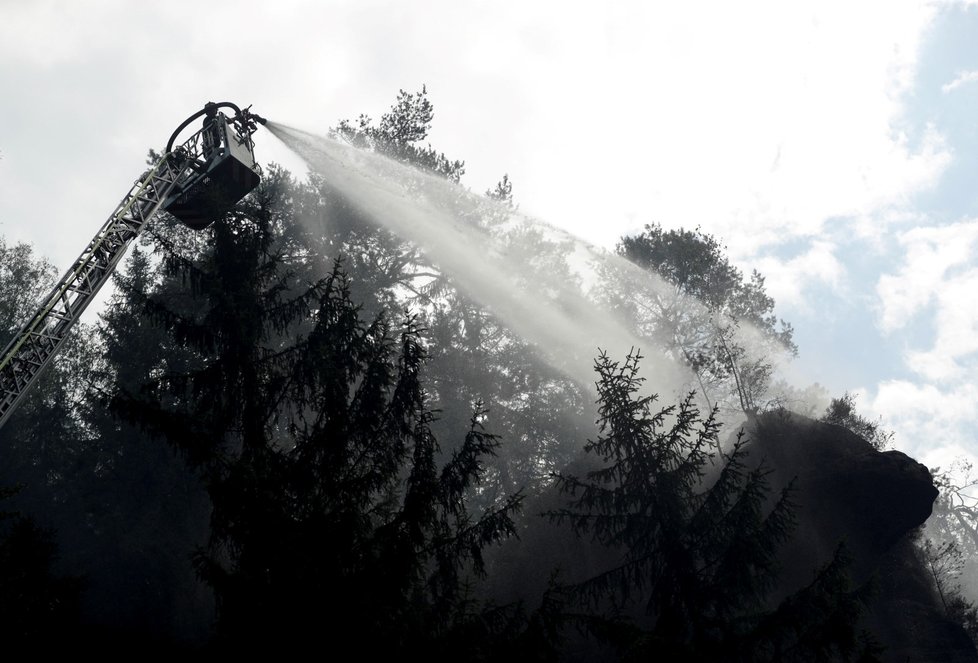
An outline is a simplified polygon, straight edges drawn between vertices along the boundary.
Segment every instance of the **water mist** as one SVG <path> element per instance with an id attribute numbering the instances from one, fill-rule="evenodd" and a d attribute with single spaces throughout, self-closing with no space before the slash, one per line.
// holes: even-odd
<path id="1" fill-rule="evenodd" d="M 349 144 L 269 121 L 266 127 L 322 176 L 329 187 L 369 218 L 416 246 L 466 295 L 479 302 L 536 349 L 551 366 L 586 386 L 594 382 L 593 360 L 601 349 L 618 361 L 635 348 L 643 351 L 642 371 L 649 390 L 673 397 L 696 387 L 696 378 L 689 369 L 636 335 L 632 327 L 598 302 L 595 296 L 613 280 L 615 287 L 657 296 L 675 291 L 662 278 L 550 225 L 525 216 L 504 203 L 472 193 L 449 180 L 402 163 L 378 153 L 355 148 Z M 564 246 L 568 270 L 548 270 L 535 265 L 531 247 L 512 241 L 523 228 L 532 230 Z M 749 325 L 741 324 L 736 342 L 743 347 L 754 346 L 761 335 Z M 683 304 L 703 312 L 703 306 L 693 301 Z"/>

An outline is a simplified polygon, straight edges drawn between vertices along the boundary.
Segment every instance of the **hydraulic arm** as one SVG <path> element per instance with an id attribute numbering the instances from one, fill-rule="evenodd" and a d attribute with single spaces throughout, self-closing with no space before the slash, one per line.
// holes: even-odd
<path id="1" fill-rule="evenodd" d="M 0 355 L 0 428 L 4 424 L 43 370 L 49 364 L 64 342 L 70 329 L 110 276 L 128 247 L 154 215 L 162 209 L 171 213 L 191 228 L 202 229 L 221 216 L 257 185 L 260 179 L 260 169 L 254 159 L 252 135 L 263 119 L 228 102 L 208 104 L 181 124 L 171 137 L 164 154 L 132 187 L 81 254 L 40 305 L 34 316 L 26 322 Z M 204 116 L 203 127 L 178 147 L 172 147 L 180 132 L 200 116 Z M 227 107 L 236 112 L 230 119 L 219 109 Z"/>

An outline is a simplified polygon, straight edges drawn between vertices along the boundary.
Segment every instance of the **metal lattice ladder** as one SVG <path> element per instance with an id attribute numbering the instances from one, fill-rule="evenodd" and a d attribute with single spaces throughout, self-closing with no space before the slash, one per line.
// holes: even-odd
<path id="1" fill-rule="evenodd" d="M 0 428 L 46 366 L 50 363 L 73 325 L 112 273 L 128 247 L 155 214 L 183 176 L 186 170 L 176 164 L 181 161 L 168 152 L 132 188 L 81 254 L 41 304 L 37 313 L 25 324 L 0 355 Z"/>

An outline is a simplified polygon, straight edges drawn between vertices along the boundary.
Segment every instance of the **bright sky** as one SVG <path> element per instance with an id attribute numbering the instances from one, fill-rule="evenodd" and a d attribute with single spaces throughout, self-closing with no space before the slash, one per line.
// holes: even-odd
<path id="1" fill-rule="evenodd" d="M 141 171 L 148 147 L 161 149 L 175 126 L 209 100 L 250 104 L 268 118 L 317 132 L 361 113 L 380 116 L 402 88 L 412 91 L 426 84 L 436 112 L 432 146 L 467 163 L 466 185 L 481 192 L 509 173 L 522 209 L 610 249 L 620 235 L 655 220 L 667 227 L 700 227 L 724 239 L 738 265 L 764 273 L 780 315 L 794 324 L 801 355 L 795 366 L 799 383 L 819 382 L 835 394 L 858 390 L 860 408 L 897 432 L 896 445 L 928 463 L 942 464 L 963 451 L 978 456 L 978 56 L 978 2 L 698 2 L 694 3 L 441 1 L 250 1 L 0 0 L 0 233 L 9 241 L 28 241 L 63 269 L 73 260 Z M 270 135 L 258 133 L 258 159 L 302 167 Z"/>

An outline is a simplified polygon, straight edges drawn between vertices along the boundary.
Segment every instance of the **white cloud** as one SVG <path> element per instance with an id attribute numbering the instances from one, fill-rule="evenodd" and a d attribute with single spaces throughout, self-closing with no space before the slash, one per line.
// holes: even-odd
<path id="1" fill-rule="evenodd" d="M 774 299 L 779 307 L 790 306 L 802 309 L 806 309 L 805 290 L 819 284 L 827 285 L 835 291 L 840 291 L 846 271 L 845 267 L 834 255 L 836 247 L 833 243 L 823 240 L 814 240 L 806 252 L 786 260 L 771 255 L 750 261 L 765 278 L 766 290 Z"/>
<path id="2" fill-rule="evenodd" d="M 694 89 L 681 88 L 686 98 L 674 106 L 650 150 L 662 152 L 675 145 L 676 159 L 666 160 L 661 176 L 649 182 L 656 189 L 666 182 L 673 188 L 651 193 L 666 209 L 659 218 L 688 225 L 702 222 L 728 239 L 733 253 L 754 254 L 759 244 L 775 244 L 794 237 L 817 235 L 827 218 L 865 215 L 893 206 L 902 206 L 913 192 L 930 187 L 951 160 L 942 136 L 931 126 L 916 142 L 898 130 L 904 94 L 913 82 L 920 37 L 931 15 L 917 6 L 895 4 L 895 13 L 882 18 L 877 10 L 851 4 L 811 6 L 789 19 L 773 10 L 779 34 L 742 25 L 743 18 L 730 17 L 729 35 L 755 44 L 743 50 L 729 43 L 716 50 L 724 59 L 705 68 Z M 675 132 L 690 116 L 703 122 L 691 133 Z M 654 103 L 640 105 L 654 118 L 660 111 Z M 723 45 L 726 37 L 709 34 Z M 754 71 L 749 79 L 737 73 Z"/>
<path id="3" fill-rule="evenodd" d="M 919 376 L 918 382 L 906 379 L 884 381 L 877 385 L 875 395 L 870 401 L 871 411 L 883 417 L 885 424 L 898 432 L 898 446 L 929 458 L 928 462 L 946 465 L 949 459 L 963 450 L 978 456 L 978 379 L 978 308 L 975 304 L 975 294 L 978 290 L 978 220 L 966 220 L 944 226 L 915 228 L 900 235 L 899 242 L 904 251 L 904 262 L 897 273 L 882 276 L 876 287 L 881 302 L 879 327 L 889 333 L 910 328 L 926 311 L 932 336 L 924 346 L 919 339 L 907 338 L 903 359 L 904 365 Z"/>
<path id="4" fill-rule="evenodd" d="M 905 253 L 904 262 L 897 274 L 884 274 L 879 278 L 876 289 L 881 305 L 879 324 L 883 332 L 890 332 L 904 326 L 918 313 L 936 300 L 942 291 L 953 284 L 947 281 L 950 272 L 973 259 L 978 239 L 978 220 L 971 220 L 938 227 L 919 227 L 903 233 L 897 238 Z M 959 301 L 941 299 L 949 307 L 960 307 L 974 298 L 972 294 Z M 950 320 L 955 320 L 955 315 L 949 311 L 946 316 Z"/>
<path id="5" fill-rule="evenodd" d="M 974 468 L 978 468 L 978 450 L 973 446 L 969 448 L 960 444 L 948 444 L 934 447 L 926 450 L 922 450 L 917 460 L 933 471 L 938 469 L 943 473 L 947 472 L 955 480 L 960 481 L 959 485 L 965 484 L 969 477 L 973 480 L 974 476 Z"/>
<path id="6" fill-rule="evenodd" d="M 944 94 L 948 93 L 966 84 L 978 81 L 978 70 L 974 70 L 968 71 L 959 72 L 957 76 L 950 82 L 942 85 L 941 89 Z"/>
<path id="7" fill-rule="evenodd" d="M 848 219 L 846 230 L 852 233 L 851 237 L 860 240 L 866 248 L 881 256 L 889 255 L 892 249 L 893 228 L 910 228 L 927 224 L 929 220 L 925 214 L 913 208 L 907 207 L 887 207 L 868 214 Z"/>
<path id="8" fill-rule="evenodd" d="M 872 417 L 878 416 L 882 417 L 884 428 L 893 430 L 896 434 L 895 445 L 913 455 L 921 456 L 926 453 L 945 455 L 948 449 L 962 449 L 974 454 L 978 453 L 974 430 L 978 417 L 978 385 L 969 382 L 950 387 L 942 387 L 931 383 L 919 384 L 904 380 L 891 380 L 878 384 L 875 395 L 870 398 L 860 398 L 860 404 L 866 403 L 865 411 Z"/>
<path id="9" fill-rule="evenodd" d="M 933 384 L 919 384 L 904 380 L 890 380 L 880 384 L 872 401 L 872 409 L 894 424 L 923 419 L 945 422 L 950 425 L 958 424 L 975 418 L 978 399 L 978 388 L 973 384 L 965 384 L 950 390 L 944 390 Z M 924 431 L 913 431 L 920 434 Z"/>
<path id="10" fill-rule="evenodd" d="M 608 10 L 583 12 L 577 4 L 563 5 L 556 20 L 549 11 L 485 16 L 484 37 L 460 44 L 459 57 L 493 85 L 512 80 L 522 113 L 493 138 L 499 148 L 513 157 L 495 172 L 510 171 L 524 209 L 609 247 L 629 224 L 657 221 L 669 226 L 702 227 L 725 238 L 735 258 L 756 254 L 760 246 L 818 234 L 828 217 L 865 215 L 904 203 L 913 193 L 931 186 L 951 159 L 943 138 L 932 126 L 914 138 L 899 132 L 904 96 L 915 80 L 920 41 L 935 12 L 921 3 L 752 3 L 663 4 L 621 3 Z M 462 150 L 474 170 L 485 163 L 474 150 Z M 485 42 L 506 45 L 490 58 Z"/>
<path id="11" fill-rule="evenodd" d="M 379 1 L 250 3 L 245 12 L 229 1 L 201 5 L 180 0 L 133 9 L 120 0 L 94 0 L 77 9 L 73 3 L 41 0 L 6 7 L 0 27 L 0 53 L 9 73 L 24 70 L 9 101 L 28 109 L 53 108 L 68 101 L 73 109 L 90 109 L 108 129 L 79 148 L 87 163 L 107 138 L 138 155 L 202 102 L 213 97 L 255 102 L 255 110 L 298 126 L 322 131 L 340 118 L 384 111 L 399 87 L 429 85 L 437 112 L 432 143 L 451 156 L 466 159 L 471 186 L 481 191 L 509 172 L 523 209 L 608 247 L 631 225 L 652 221 L 707 229 L 727 239 L 733 257 L 756 254 L 760 245 L 817 234 L 826 217 L 872 214 L 931 184 L 947 163 L 948 153 L 936 130 L 914 141 L 896 131 L 904 94 L 914 82 L 920 41 L 937 9 L 918 2 L 781 2 L 658 4 L 635 1 L 598 6 L 576 2 L 464 3 L 433 0 L 402 6 Z M 88 119 L 74 116 L 74 134 L 93 136 Z M 66 221 L 65 244 L 85 241 Z M 60 210 L 39 210 L 43 218 L 63 218 Z M 88 65 L 99 75 L 80 80 Z"/>
<path id="12" fill-rule="evenodd" d="M 106 15 L 119 11 L 122 17 L 126 9 L 117 2 L 66 3 L 55 0 L 39 0 L 31 3 L 6 2 L 3 7 L 3 19 L 0 23 L 0 54 L 5 62 L 23 64 L 28 63 L 47 69 L 89 56 L 97 49 L 105 46 L 105 39 L 122 36 L 114 32 L 118 25 L 105 20 Z"/>
<path id="13" fill-rule="evenodd" d="M 960 378 L 967 371 L 976 367 L 968 365 L 968 360 L 978 353 L 978 308 L 975 304 L 975 294 L 978 290 L 978 267 L 943 280 L 936 295 L 937 311 L 934 322 L 936 333 L 934 344 L 929 350 L 908 352 L 906 359 L 908 366 L 927 379 L 945 381 Z"/>

